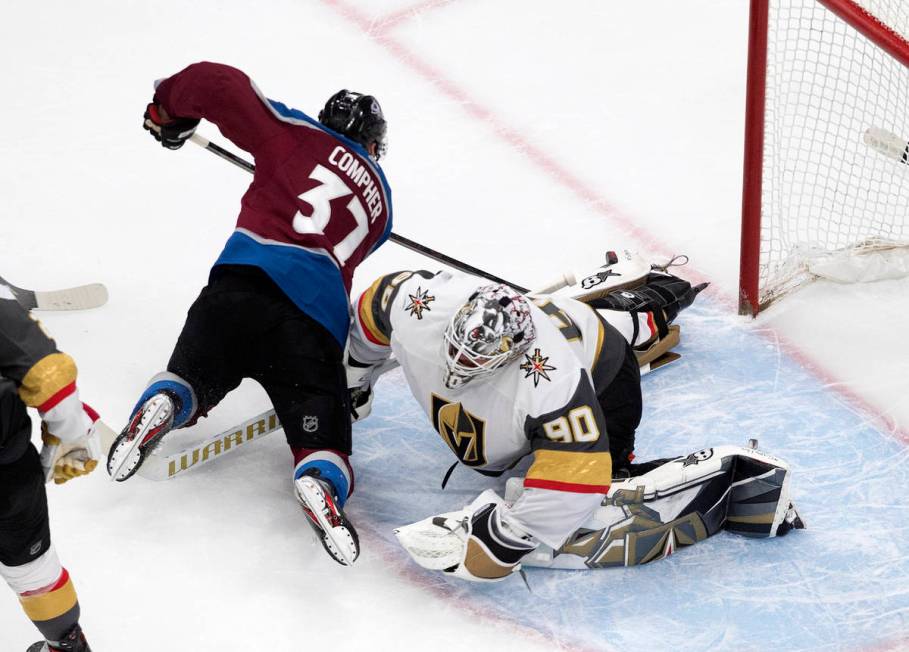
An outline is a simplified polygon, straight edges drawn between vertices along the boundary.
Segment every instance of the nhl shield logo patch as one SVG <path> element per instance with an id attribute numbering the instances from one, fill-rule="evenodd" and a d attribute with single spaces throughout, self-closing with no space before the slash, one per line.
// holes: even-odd
<path id="1" fill-rule="evenodd" d="M 319 421 L 317 416 L 304 416 L 302 422 L 302 429 L 308 433 L 312 433 L 318 430 L 319 426 Z"/>

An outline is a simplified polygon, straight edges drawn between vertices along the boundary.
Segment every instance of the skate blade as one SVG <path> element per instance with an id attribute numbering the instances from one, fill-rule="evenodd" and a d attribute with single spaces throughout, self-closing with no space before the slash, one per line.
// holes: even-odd
<path id="1" fill-rule="evenodd" d="M 170 405 L 158 400 L 154 405 L 154 410 L 135 416 L 127 428 L 115 441 L 109 452 L 107 467 L 112 480 L 122 482 L 132 476 L 142 464 L 146 455 L 154 449 L 169 429 L 165 427 L 165 423 L 172 417 Z"/>
<path id="2" fill-rule="evenodd" d="M 319 537 L 326 551 L 332 559 L 344 566 L 351 566 L 359 556 L 359 547 L 353 536 L 345 519 L 339 515 L 341 525 L 333 525 L 325 515 L 326 505 L 323 492 L 319 487 L 315 486 L 314 481 L 304 477 L 294 482 L 296 496 L 307 515 L 307 519 L 311 526 Z"/>
<path id="3" fill-rule="evenodd" d="M 125 432 L 114 443 L 108 455 L 107 469 L 112 481 L 122 482 L 132 476 L 139 468 L 143 459 L 143 454 L 140 448 L 141 442 L 139 438 L 135 437 L 130 440 Z"/>

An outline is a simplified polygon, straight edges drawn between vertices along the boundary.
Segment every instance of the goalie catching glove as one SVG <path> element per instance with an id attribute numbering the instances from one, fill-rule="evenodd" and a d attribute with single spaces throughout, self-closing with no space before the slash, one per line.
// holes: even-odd
<path id="1" fill-rule="evenodd" d="M 431 570 L 438 570 L 465 580 L 483 582 L 503 580 L 520 570 L 520 560 L 539 545 L 526 533 L 508 519 L 507 508 L 502 499 L 491 490 L 485 490 L 470 505 L 459 511 L 437 515 L 395 530 L 396 538 L 418 565 Z"/>
<path id="2" fill-rule="evenodd" d="M 65 415 L 46 413 L 43 417 L 41 432 L 43 444 L 40 456 L 46 483 L 52 480 L 57 484 L 62 484 L 73 478 L 91 473 L 96 467 L 101 456 L 101 443 L 95 426 L 100 416 L 89 406 L 83 403 L 70 413 Z"/>

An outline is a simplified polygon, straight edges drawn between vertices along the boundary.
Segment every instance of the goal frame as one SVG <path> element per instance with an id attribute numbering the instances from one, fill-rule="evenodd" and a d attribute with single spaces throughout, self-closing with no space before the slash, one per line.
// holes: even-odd
<path id="1" fill-rule="evenodd" d="M 739 314 L 755 316 L 770 303 L 760 304 L 759 278 L 765 111 L 766 105 L 766 75 L 768 35 L 769 0 L 750 0 L 750 6 L 746 98 L 741 241 L 740 258 Z M 905 66 L 909 69 L 909 43 L 896 32 L 851 0 L 815 0 Z"/>

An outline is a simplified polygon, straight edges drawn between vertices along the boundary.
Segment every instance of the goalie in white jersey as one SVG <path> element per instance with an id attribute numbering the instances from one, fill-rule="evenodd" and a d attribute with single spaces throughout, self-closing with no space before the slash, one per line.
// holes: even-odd
<path id="1" fill-rule="evenodd" d="M 666 273 L 655 272 L 637 280 L 641 285 L 589 301 L 605 311 L 565 296 L 525 297 L 507 286 L 464 275 L 406 271 L 381 277 L 359 297 L 349 345 L 349 378 L 360 419 L 368 413 L 372 382 L 392 353 L 402 367 L 410 388 L 434 427 L 461 463 L 485 474 L 498 475 L 532 453 L 533 462 L 508 504 L 489 490 L 461 512 L 435 516 L 398 531 L 399 540 L 419 564 L 472 580 L 502 579 L 529 559 L 539 565 L 595 566 L 614 565 L 593 541 L 584 541 L 580 555 L 576 536 L 601 512 L 614 477 L 660 473 L 664 460 L 647 465 L 633 465 L 634 434 L 641 417 L 640 364 L 650 362 L 678 340 L 678 330 L 670 323 L 701 289 Z M 566 564 L 565 545 L 575 545 L 574 562 Z M 588 284 L 606 281 L 608 274 L 584 279 Z M 599 532 L 607 548 L 614 549 L 608 532 Z"/>

